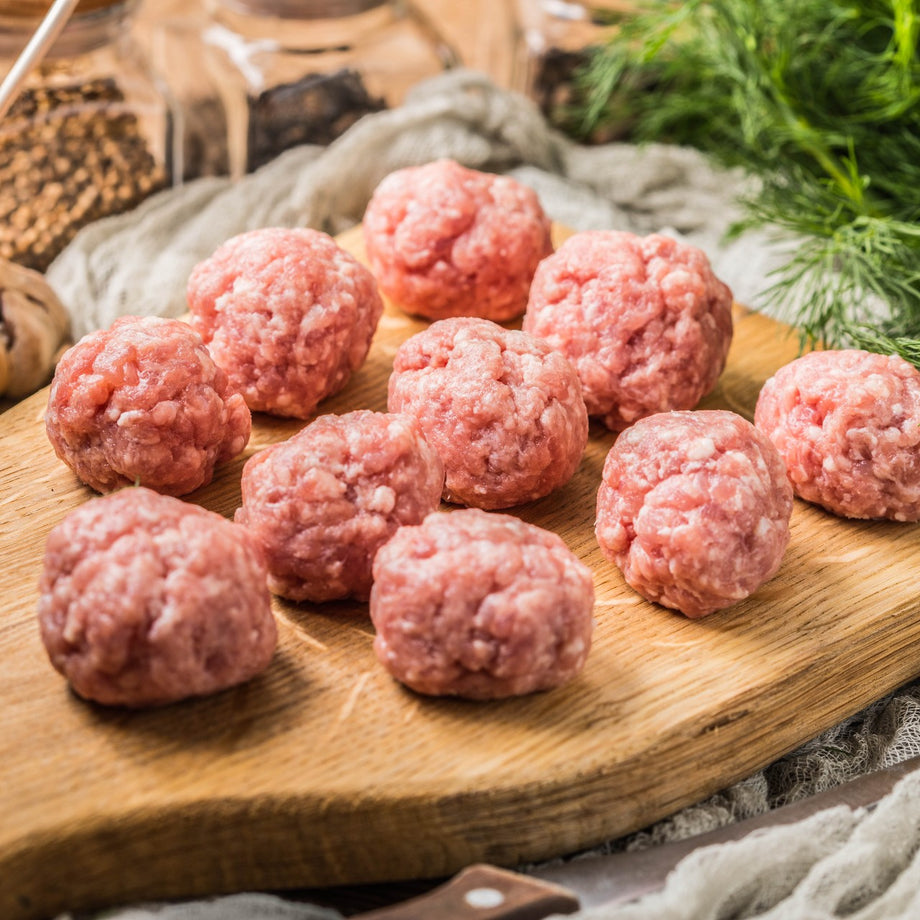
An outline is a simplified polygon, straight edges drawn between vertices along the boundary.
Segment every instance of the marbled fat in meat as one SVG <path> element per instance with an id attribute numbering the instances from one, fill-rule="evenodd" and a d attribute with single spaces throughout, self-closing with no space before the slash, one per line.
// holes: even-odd
<path id="1" fill-rule="evenodd" d="M 772 441 L 783 458 L 793 487 L 800 497 L 842 517 L 920 521 L 920 371 L 899 356 L 885 356 L 857 349 L 810 352 L 779 369 L 760 391 L 755 413 L 755 424 Z"/>
<path id="2" fill-rule="evenodd" d="M 411 416 L 356 410 L 345 415 L 322 415 L 288 440 L 260 451 L 246 462 L 242 476 L 242 505 L 235 518 L 253 534 L 267 557 L 270 590 L 289 599 L 319 602 L 350 597 L 366 600 L 371 588 L 371 567 L 376 550 L 402 525 L 418 523 L 439 505 L 444 478 L 442 461 L 422 436 L 415 420 Z"/>
<path id="3" fill-rule="evenodd" d="M 252 410 L 286 417 L 309 418 L 321 401 L 339 391 L 365 360 L 384 305 L 371 272 L 327 234 L 307 228 L 262 228 L 233 236 L 193 269 L 186 289 L 192 324 Z"/>
<path id="4" fill-rule="evenodd" d="M 53 666 L 67 678 L 78 695 L 103 704 L 136 707 L 160 705 L 190 697 L 210 694 L 252 678 L 269 666 L 277 641 L 277 629 L 271 610 L 265 564 L 256 542 L 243 528 L 199 506 L 140 487 L 131 487 L 90 500 L 68 514 L 48 535 L 39 587 L 38 618 L 42 639 Z"/>
<path id="5" fill-rule="evenodd" d="M 500 322 L 520 316 L 525 309 L 530 285 L 538 262 L 552 252 L 551 225 L 534 191 L 511 177 L 466 168 L 452 160 L 444 159 L 391 172 L 377 187 L 364 213 L 363 230 L 369 262 L 383 292 L 402 310 L 433 320 L 454 316 L 476 316 Z"/>
<path id="6" fill-rule="evenodd" d="M 588 437 L 588 419 L 577 375 L 567 359 L 544 342 L 518 330 L 510 330 L 484 319 L 461 317 L 436 321 L 404 342 L 397 351 L 388 386 L 389 410 L 409 413 L 417 419 L 425 437 L 441 456 L 446 472 L 444 498 L 450 502 L 492 510 L 506 508 L 543 497 L 570 480 L 580 463 Z"/>
<path id="7" fill-rule="evenodd" d="M 567 356 L 577 369 L 589 415 L 598 418 L 610 429 L 618 432 L 645 415 L 675 409 L 691 409 L 713 389 L 725 364 L 733 332 L 731 290 L 713 274 L 707 256 L 699 249 L 660 234 L 641 236 L 621 231 L 586 231 L 572 236 L 539 265 L 532 284 L 522 329 L 543 339 Z"/>
<path id="8" fill-rule="evenodd" d="M 596 503 L 596 536 L 603 555 L 620 569 L 627 583 L 647 599 L 698 618 L 746 599 L 777 572 L 789 541 L 793 494 L 780 456 L 769 440 L 742 416 L 722 409 L 659 413 L 640 420 L 620 434 L 606 457 Z"/>
<path id="9" fill-rule="evenodd" d="M 376 555 L 369 611 L 376 630 L 375 654 L 392 676 L 418 693 L 484 700 L 516 696 L 559 687 L 580 673 L 589 655 L 593 628 L 594 587 L 591 572 L 557 535 L 510 515 L 471 509 L 432 513 L 419 525 L 400 528 Z"/>
<path id="10" fill-rule="evenodd" d="M 251 414 L 241 395 L 232 388 L 224 371 L 216 364 L 198 334 L 181 320 L 130 316 L 117 319 L 110 328 L 88 334 L 62 356 L 51 384 L 45 419 L 46 432 L 56 453 L 85 484 L 102 493 L 130 484 L 140 484 L 169 495 L 184 495 L 210 482 L 216 466 L 240 454 L 251 434 Z"/>

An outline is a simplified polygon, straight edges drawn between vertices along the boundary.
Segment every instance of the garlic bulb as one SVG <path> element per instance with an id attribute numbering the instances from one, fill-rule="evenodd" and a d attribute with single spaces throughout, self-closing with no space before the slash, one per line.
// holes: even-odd
<path id="1" fill-rule="evenodd" d="M 0 397 L 14 400 L 23 398 L 38 389 L 49 380 L 60 354 L 70 343 L 70 321 L 69 314 L 41 273 L 9 261 L 0 260 Z"/>

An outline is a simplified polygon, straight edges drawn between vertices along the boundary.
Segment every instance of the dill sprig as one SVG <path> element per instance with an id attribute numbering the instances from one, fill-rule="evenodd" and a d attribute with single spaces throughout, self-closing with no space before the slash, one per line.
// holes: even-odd
<path id="1" fill-rule="evenodd" d="M 758 181 L 745 202 L 745 217 L 736 232 L 751 226 L 771 227 L 797 242 L 766 295 L 768 303 L 813 342 L 835 347 L 853 346 L 902 355 L 920 367 L 920 0 L 685 0 L 677 3 L 645 1 L 634 15 L 622 21 L 613 40 L 595 51 L 580 75 L 581 123 L 586 134 L 611 114 L 632 124 L 633 137 L 696 146 L 727 167 L 741 167 Z"/>

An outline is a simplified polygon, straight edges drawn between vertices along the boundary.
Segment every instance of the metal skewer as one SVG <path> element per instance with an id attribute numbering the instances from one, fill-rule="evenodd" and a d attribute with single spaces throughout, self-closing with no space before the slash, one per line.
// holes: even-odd
<path id="1" fill-rule="evenodd" d="M 55 0 L 29 41 L 12 66 L 0 86 L 0 120 L 4 117 L 15 98 L 22 82 L 30 70 L 41 61 L 68 21 L 79 0 Z"/>

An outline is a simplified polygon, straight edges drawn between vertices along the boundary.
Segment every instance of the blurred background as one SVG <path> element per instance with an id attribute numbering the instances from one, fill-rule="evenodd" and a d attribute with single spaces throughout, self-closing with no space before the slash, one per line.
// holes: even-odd
<path id="1" fill-rule="evenodd" d="M 485 73 L 499 86 L 529 95 L 561 130 L 571 129 L 570 100 L 574 75 L 587 49 L 608 38 L 625 0 L 610 0 L 591 6 L 555 0 L 113 0 L 80 0 L 62 35 L 21 85 L 0 127 L 0 255 L 42 272 L 82 225 L 129 208 L 167 185 L 205 176 L 243 176 L 298 143 L 327 145 L 365 114 L 401 104 L 414 84 L 443 70 L 461 66 Z M 6 73 L 32 33 L 51 0 L 14 0 L 0 5 L 0 64 Z"/>

